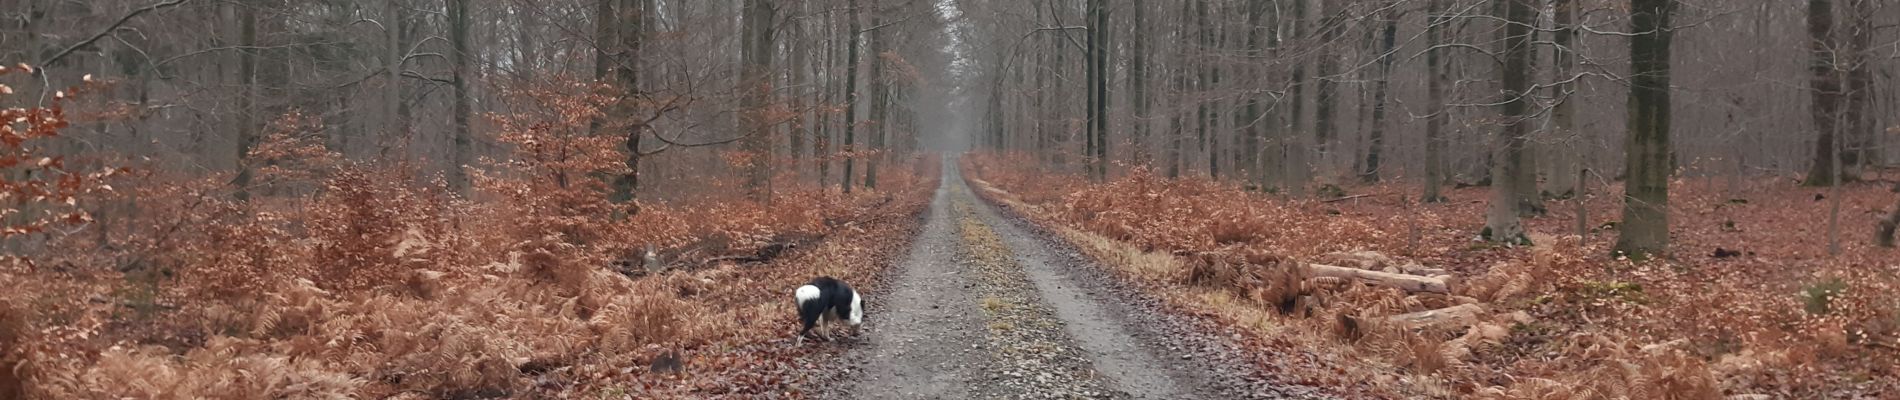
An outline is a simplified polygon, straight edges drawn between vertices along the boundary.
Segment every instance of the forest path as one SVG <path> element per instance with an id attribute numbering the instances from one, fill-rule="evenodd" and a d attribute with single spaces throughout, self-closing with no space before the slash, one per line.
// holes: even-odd
<path id="1" fill-rule="evenodd" d="M 1051 240 L 1030 223 L 1010 216 L 972 194 L 952 157 L 945 157 L 941 184 L 931 205 L 925 226 L 885 293 L 869 296 L 866 317 L 867 340 L 848 352 L 844 365 L 860 365 L 836 397 L 869 399 L 1054 398 L 1136 398 L 1151 399 L 1236 398 L 1284 398 L 1287 392 L 1256 378 L 1235 348 L 1202 333 L 1205 326 L 1165 310 L 1157 302 L 1118 285 L 1064 244 Z"/>

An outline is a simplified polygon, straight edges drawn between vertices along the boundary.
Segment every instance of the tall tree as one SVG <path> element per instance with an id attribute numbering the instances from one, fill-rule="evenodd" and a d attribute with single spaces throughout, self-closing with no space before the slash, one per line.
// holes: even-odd
<path id="1" fill-rule="evenodd" d="M 807 91 L 812 74 L 809 63 L 809 56 L 811 41 L 806 33 L 806 22 L 795 22 L 787 25 L 789 46 L 787 67 L 785 68 L 789 87 L 801 92 Z M 809 125 L 816 119 L 807 117 L 806 97 L 802 95 L 793 95 L 788 98 L 793 115 L 788 134 L 788 160 L 795 177 L 802 174 L 805 162 L 803 151 L 811 130 Z M 807 2 L 798 2 L 793 15 L 804 16 L 809 14 Z"/>
<path id="2" fill-rule="evenodd" d="M 1190 37 L 1189 33 L 1193 26 L 1187 22 L 1186 16 L 1192 13 L 1194 2 L 1181 1 L 1181 23 L 1176 26 L 1175 38 L 1177 42 L 1175 47 L 1177 66 L 1173 68 L 1171 84 L 1177 103 L 1185 103 L 1189 96 L 1191 74 L 1188 67 L 1191 63 L 1190 51 L 1185 50 L 1193 46 L 1188 41 Z M 1186 133 L 1184 122 L 1186 111 L 1177 106 L 1171 116 L 1167 140 L 1168 155 L 1167 178 L 1177 178 L 1182 174 L 1186 156 L 1183 150 L 1183 137 Z"/>
<path id="3" fill-rule="evenodd" d="M 890 125 L 889 101 L 891 96 L 890 77 L 887 76 L 885 57 L 889 40 L 888 30 L 881 28 L 883 10 L 878 2 L 873 0 L 868 18 L 871 29 L 869 36 L 870 69 L 868 76 L 867 89 L 870 93 L 869 138 L 869 149 L 871 153 L 866 159 L 864 185 L 868 189 L 875 189 L 877 185 L 877 174 L 880 159 L 884 152 Z"/>
<path id="4" fill-rule="evenodd" d="M 769 200 L 770 192 L 771 135 L 767 132 L 770 128 L 769 104 L 772 84 L 770 71 L 776 46 L 774 35 L 776 5 L 770 0 L 746 0 L 743 12 L 741 32 L 742 47 L 741 76 L 741 125 L 747 137 L 742 143 L 749 157 L 747 184 L 751 198 L 755 201 L 764 202 Z"/>
<path id="5" fill-rule="evenodd" d="M 1582 134 L 1575 129 L 1575 107 L 1570 94 L 1574 89 L 1571 77 L 1575 72 L 1576 64 L 1575 39 L 1578 28 L 1575 21 L 1580 0 L 1555 0 L 1553 6 L 1554 10 L 1553 53 L 1553 67 L 1558 83 L 1551 86 L 1551 97 L 1557 101 L 1551 112 L 1552 125 L 1562 143 L 1583 143 L 1578 136 Z M 1562 150 L 1551 152 L 1547 189 L 1560 198 L 1576 195 L 1579 180 L 1577 176 L 1582 163 L 1582 155 L 1577 146 L 1568 146 Z"/>
<path id="6" fill-rule="evenodd" d="M 403 71 L 407 55 L 403 35 L 406 28 L 407 5 L 403 4 L 401 0 L 385 0 L 382 26 L 385 36 L 385 58 L 384 115 L 385 130 L 381 146 L 386 151 L 408 132 L 407 112 L 404 108 Z"/>
<path id="7" fill-rule="evenodd" d="M 1515 181 L 1509 186 L 1517 191 L 1518 211 L 1521 216 L 1544 215 L 1547 211 L 1538 182 L 1538 156 L 1541 145 L 1535 145 L 1530 140 L 1530 128 L 1539 126 L 1528 121 L 1513 121 L 1518 125 L 1523 126 L 1525 130 L 1517 133 L 1524 139 L 1512 156 L 1515 160 L 1511 175 L 1501 176 L 1497 179 L 1509 179 Z M 1536 76 L 1536 49 L 1530 49 L 1530 55 L 1525 56 L 1523 68 L 1527 77 L 1526 86 L 1522 89 L 1507 89 L 1525 100 L 1527 114 L 1521 118 L 1528 118 L 1537 112 L 1529 111 L 1531 93 L 1528 78 Z M 1531 14 L 1526 19 L 1513 19 L 1530 24 L 1525 41 L 1534 45 L 1541 30 L 1537 28 L 1542 19 L 1537 10 L 1541 10 L 1541 1 L 1525 6 L 1531 9 Z"/>
<path id="8" fill-rule="evenodd" d="M 595 61 L 595 80 L 604 82 L 611 79 L 613 59 L 618 38 L 616 34 L 618 27 L 618 14 L 615 9 L 622 0 L 596 0 L 594 45 Z M 598 125 L 599 121 L 594 122 Z"/>
<path id="9" fill-rule="evenodd" d="M 1088 167 L 1090 176 L 1098 183 L 1106 180 L 1107 149 L 1108 145 L 1107 128 L 1108 87 L 1109 83 L 1107 66 L 1109 53 L 1108 26 L 1109 16 L 1105 0 L 1089 0 L 1088 7 L 1089 19 L 1088 23 L 1089 61 L 1089 115 L 1088 142 L 1089 158 Z"/>
<path id="10" fill-rule="evenodd" d="M 448 0 L 448 13 L 451 43 L 453 48 L 451 53 L 452 67 L 452 85 L 455 97 L 451 155 L 450 159 L 452 164 L 448 171 L 450 187 L 458 193 L 467 195 L 470 185 L 467 169 L 472 160 L 472 134 L 470 130 L 470 122 L 472 111 L 472 96 L 469 89 L 469 81 L 474 74 L 469 39 L 470 22 L 468 0 Z"/>
<path id="11" fill-rule="evenodd" d="M 1342 34 L 1346 19 L 1342 8 L 1345 2 L 1335 1 L 1322 1 L 1321 22 L 1318 28 L 1318 47 L 1316 51 L 1317 59 L 1315 63 L 1314 78 L 1318 80 L 1316 84 L 1314 140 L 1320 165 L 1329 165 L 1333 161 L 1330 155 L 1333 149 L 1331 145 L 1335 138 L 1337 126 L 1336 112 L 1338 100 L 1339 53 L 1335 49 L 1335 43 Z"/>
<path id="12" fill-rule="evenodd" d="M 1634 35 L 1630 37 L 1631 66 L 1629 100 L 1629 134 L 1625 144 L 1628 176 L 1622 223 L 1615 250 L 1637 257 L 1659 254 L 1666 250 L 1669 242 L 1668 205 L 1670 165 L 1670 59 L 1673 31 L 1669 23 L 1675 0 L 1630 0 L 1630 11 Z"/>
<path id="13" fill-rule="evenodd" d="M 616 96 L 615 103 L 611 106 L 612 114 L 620 120 L 614 124 L 615 128 L 623 131 L 622 147 L 625 152 L 623 163 L 625 170 L 613 180 L 610 201 L 629 205 L 635 198 L 640 184 L 641 159 L 648 154 L 642 152 L 642 140 L 647 128 L 645 121 L 636 113 L 642 94 L 639 86 L 639 59 L 644 33 L 645 4 L 643 0 L 601 0 L 602 3 L 620 3 L 615 7 L 602 6 L 601 11 L 606 13 L 598 21 L 614 24 L 614 28 L 600 30 L 608 33 L 597 46 L 606 49 L 599 52 L 608 60 L 606 77 Z"/>
<path id="14" fill-rule="evenodd" d="M 838 84 L 838 73 L 834 66 L 837 62 L 839 49 L 837 36 L 830 34 L 837 31 L 833 12 L 824 12 L 823 25 L 825 29 L 825 56 L 822 66 L 818 70 L 822 72 L 823 81 L 815 104 L 823 105 L 815 110 L 815 126 L 817 131 L 814 136 L 813 153 L 817 163 L 818 175 L 818 186 L 823 187 L 829 186 L 830 173 L 832 164 L 831 143 L 831 127 L 834 113 L 830 110 Z"/>
<path id="15" fill-rule="evenodd" d="M 849 0 L 847 4 L 847 28 L 842 34 L 847 36 L 845 64 L 845 80 L 844 84 L 846 109 L 843 122 L 842 150 L 846 153 L 841 178 L 841 187 L 843 192 L 850 193 L 853 185 L 856 143 L 855 134 L 857 99 L 857 76 L 859 60 L 858 48 L 859 26 L 859 15 L 858 0 Z"/>
<path id="16" fill-rule="evenodd" d="M 1502 0 L 1505 27 L 1502 39 L 1504 65 L 1501 70 L 1504 97 L 1501 101 L 1504 127 L 1494 136 L 1495 161 L 1493 167 L 1494 182 L 1483 236 L 1492 241 L 1529 244 L 1519 217 L 1521 197 L 1518 180 L 1513 178 L 1521 172 L 1529 119 L 1532 115 L 1528 98 L 1530 87 L 1531 26 L 1535 23 L 1532 16 L 1530 0 Z"/>
<path id="17" fill-rule="evenodd" d="M 1209 21 L 1208 0 L 1194 0 L 1195 48 L 1197 52 L 1195 59 L 1196 77 L 1194 81 L 1194 89 L 1196 97 L 1195 119 L 1197 147 L 1206 158 L 1207 171 L 1211 178 L 1219 179 L 1216 151 L 1210 142 L 1209 134 L 1211 118 L 1210 113 L 1214 105 L 1209 95 L 1214 88 L 1212 84 L 1214 70 L 1212 59 L 1215 51 L 1214 44 L 1214 28 Z"/>
<path id="18" fill-rule="evenodd" d="M 1876 12 L 1873 6 L 1875 0 L 1848 0 L 1852 10 L 1846 37 L 1847 42 L 1841 57 L 1845 63 L 1845 103 L 1841 138 L 1846 148 L 1840 155 L 1844 179 L 1857 179 L 1863 167 L 1877 162 L 1876 157 L 1879 153 L 1875 145 L 1875 139 L 1882 128 L 1877 126 L 1873 117 L 1875 88 L 1873 74 L 1875 62 L 1878 58 L 1873 42 L 1874 32 L 1877 28 L 1873 22 Z"/>
<path id="19" fill-rule="evenodd" d="M 1128 101 L 1133 110 L 1133 123 L 1130 142 L 1134 145 L 1129 149 L 1133 164 L 1145 166 L 1151 164 L 1151 152 L 1148 151 L 1150 122 L 1150 101 L 1148 97 L 1148 81 L 1150 57 L 1148 53 L 1149 32 L 1147 18 L 1146 0 L 1132 0 L 1131 7 L 1132 31 L 1130 46 L 1130 61 L 1128 69 Z"/>
<path id="20" fill-rule="evenodd" d="M 237 119 L 236 136 L 237 147 L 235 156 L 237 161 L 238 171 L 233 183 L 236 189 L 233 196 L 240 201 L 248 201 L 251 196 L 250 187 L 253 177 L 253 170 L 248 161 L 248 154 L 258 141 L 258 131 L 261 125 L 260 113 L 258 105 L 258 79 L 257 69 L 259 48 L 258 33 L 258 11 L 261 1 L 254 0 L 236 4 L 239 29 L 239 76 L 242 93 L 239 97 L 239 115 Z"/>
<path id="21" fill-rule="evenodd" d="M 1381 159 L 1387 110 L 1388 90 L 1393 61 L 1393 53 L 1396 42 L 1397 18 L 1388 14 L 1385 18 L 1385 24 L 1381 31 L 1377 52 L 1378 62 L 1377 76 L 1373 93 L 1373 105 L 1371 127 L 1368 134 L 1367 152 L 1363 163 L 1364 169 L 1360 176 L 1364 182 L 1376 182 L 1380 180 Z"/>
<path id="22" fill-rule="evenodd" d="M 1246 93 L 1241 100 L 1240 110 L 1235 116 L 1236 128 L 1241 131 L 1241 143 L 1236 169 L 1247 171 L 1244 179 L 1263 188 L 1266 184 L 1266 169 L 1261 156 L 1263 152 L 1261 113 L 1259 94 Z M 1247 0 L 1244 4 L 1245 8 L 1246 22 L 1244 26 L 1243 45 L 1247 56 L 1265 60 L 1263 48 L 1263 30 L 1261 26 L 1268 0 Z M 1255 66 L 1243 66 L 1241 73 L 1245 74 L 1250 72 L 1257 75 L 1259 68 Z"/>
<path id="23" fill-rule="evenodd" d="M 1297 195 L 1303 192 L 1306 184 L 1312 174 L 1311 161 L 1308 157 L 1312 149 L 1303 145 L 1310 138 L 1303 129 L 1306 103 L 1307 67 L 1302 57 L 1291 60 L 1292 66 L 1289 87 L 1288 121 L 1286 130 L 1288 139 L 1282 141 L 1281 149 L 1289 165 L 1285 170 L 1290 176 L 1285 185 L 1289 193 Z M 1307 34 L 1307 22 L 1308 0 L 1290 0 L 1292 3 L 1290 17 L 1292 21 L 1289 34 L 1280 36 L 1292 38 L 1305 38 Z"/>
<path id="24" fill-rule="evenodd" d="M 1425 128 L 1424 187 L 1421 201 L 1430 203 L 1445 201 L 1441 191 L 1445 176 L 1443 156 L 1445 144 L 1443 131 L 1448 118 L 1444 89 L 1446 79 L 1446 62 L 1441 49 L 1446 40 L 1445 26 L 1449 24 L 1449 19 L 1444 16 L 1451 12 L 1446 0 L 1431 0 L 1428 21 L 1428 38 L 1429 46 L 1426 51 L 1428 75 L 1426 79 L 1428 95 L 1427 105 L 1429 113 Z"/>
<path id="25" fill-rule="evenodd" d="M 1814 157 L 1804 183 L 1810 186 L 1831 186 L 1838 183 L 1841 174 L 1834 166 L 1838 162 L 1836 153 L 1841 103 L 1841 78 L 1836 72 L 1839 66 L 1836 61 L 1838 46 L 1835 34 L 1832 0 L 1809 0 L 1807 4 L 1807 22 L 1810 58 L 1809 63 L 1812 119 L 1817 139 L 1814 150 Z"/>

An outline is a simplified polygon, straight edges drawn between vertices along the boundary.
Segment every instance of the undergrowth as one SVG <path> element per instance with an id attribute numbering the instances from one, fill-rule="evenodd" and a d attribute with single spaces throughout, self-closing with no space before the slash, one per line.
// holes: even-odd
<path id="1" fill-rule="evenodd" d="M 1405 200 L 1409 185 L 1351 188 L 1365 197 L 1336 202 L 1290 199 L 1200 178 L 1168 179 L 1138 168 L 1102 184 L 1041 170 L 1031 157 L 1019 154 L 966 155 L 964 166 L 980 194 L 1038 220 L 1124 277 L 1179 306 L 1200 311 L 1252 335 L 1234 338 L 1265 350 L 1253 361 L 1287 374 L 1280 379 L 1376 397 L 1556 399 L 1637 398 L 1707 399 L 1739 394 L 1762 394 L 1777 398 L 1818 398 L 1890 393 L 1900 388 L 1891 359 L 1900 356 L 1900 303 L 1895 300 L 1900 254 L 1849 236 L 1842 256 L 1825 257 L 1825 241 L 1789 230 L 1821 231 L 1803 206 L 1812 196 L 1787 182 L 1768 182 L 1746 203 L 1729 202 L 1727 192 L 1692 186 L 1678 189 L 1672 205 L 1676 254 L 1669 260 L 1638 262 L 1605 258 L 1613 233 L 1575 236 L 1574 203 L 1553 207 L 1553 215 L 1526 220 L 1536 246 L 1525 248 L 1468 246 L 1482 220 L 1484 188 L 1449 190 L 1450 202 L 1428 205 Z M 1366 249 L 1445 271 L 1456 282 L 1450 294 L 1412 293 L 1303 274 L 1298 265 Z M 1384 316 L 1475 304 L 1485 310 L 1475 319 L 1451 325 L 1416 327 L 1380 323 Z M 1872 226 L 1880 215 L 1850 210 L 1878 210 L 1892 195 L 1871 186 L 1844 190 L 1843 225 Z M 1594 196 L 1582 198 L 1598 226 L 1612 224 L 1617 204 Z M 1746 247 L 1745 258 L 1713 250 Z"/>
<path id="2" fill-rule="evenodd" d="M 720 191 L 688 201 L 611 204 L 600 176 L 620 171 L 621 150 L 613 141 L 585 133 L 594 111 L 584 89 L 507 92 L 541 101 L 541 108 L 497 116 L 493 139 L 514 153 L 473 167 L 476 177 L 471 194 L 457 195 L 430 173 L 402 163 L 351 161 L 324 148 L 316 120 L 293 112 L 276 121 L 247 158 L 258 171 L 251 187 L 233 188 L 231 175 L 190 176 L 149 164 L 126 170 L 103 191 L 78 182 L 42 209 L 71 211 L 60 219 L 7 225 L 34 240 L 8 241 L 9 253 L 0 259 L 0 340 L 0 398 L 145 399 L 586 397 L 604 393 L 660 398 L 786 392 L 806 378 L 785 375 L 801 357 L 824 351 L 777 346 L 794 331 L 788 290 L 817 274 L 870 284 L 907 235 L 933 187 L 930 168 L 889 168 L 877 190 L 846 194 L 802 184 L 796 175 L 777 176 L 769 205 Z M 668 270 L 650 274 L 613 267 L 649 244 L 669 251 Z M 645 363 L 670 352 L 683 355 L 688 373 L 683 378 L 649 374 Z M 90 226 L 86 212 L 113 212 L 112 223 Z M 937 165 L 926 157 L 892 160 L 896 165 Z M 58 232 L 60 224 L 88 227 L 85 235 Z"/>

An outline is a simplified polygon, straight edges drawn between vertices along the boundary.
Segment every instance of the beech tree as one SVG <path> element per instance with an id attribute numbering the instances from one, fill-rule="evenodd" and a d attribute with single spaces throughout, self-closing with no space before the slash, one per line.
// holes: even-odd
<path id="1" fill-rule="evenodd" d="M 1630 46 L 1631 63 L 1628 124 L 1630 133 L 1625 141 L 1628 177 L 1623 210 L 1623 219 L 1615 249 L 1635 257 L 1645 257 L 1665 251 L 1669 243 L 1669 224 L 1668 211 L 1670 167 L 1671 99 L 1670 61 L 1673 30 L 1669 19 L 1675 7 L 1675 0 L 1630 0 L 1631 29 Z"/>

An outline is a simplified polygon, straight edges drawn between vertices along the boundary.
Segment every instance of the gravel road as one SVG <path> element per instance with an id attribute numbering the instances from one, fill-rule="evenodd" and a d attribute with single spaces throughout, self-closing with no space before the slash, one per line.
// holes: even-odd
<path id="1" fill-rule="evenodd" d="M 853 346 L 839 365 L 848 370 L 840 387 L 827 397 L 869 399 L 1084 399 L 1165 399 L 1316 398 L 1316 390 L 1278 384 L 1253 365 L 1258 354 L 1245 354 L 1210 323 L 1169 311 L 1156 300 L 1120 283 L 1073 249 L 1030 223 L 974 196 L 960 174 L 954 157 L 945 157 L 943 176 L 921 234 L 885 289 L 869 295 L 863 340 L 842 339 L 829 345 Z"/>

